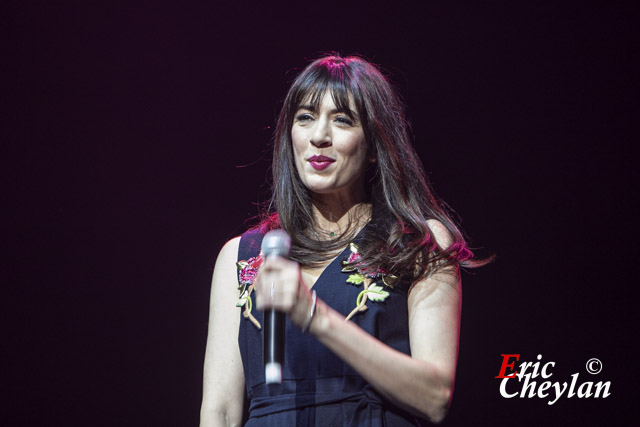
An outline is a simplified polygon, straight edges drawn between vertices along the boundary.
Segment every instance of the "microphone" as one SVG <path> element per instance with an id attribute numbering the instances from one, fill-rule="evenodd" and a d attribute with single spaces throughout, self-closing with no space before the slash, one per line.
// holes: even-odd
<path id="1" fill-rule="evenodd" d="M 265 370 L 265 379 L 267 384 L 282 382 L 282 367 L 284 360 L 284 356 L 285 314 L 277 311 L 272 308 L 264 312 L 263 358 Z M 279 229 L 270 231 L 265 235 L 262 242 L 261 249 L 265 259 L 273 256 L 288 257 L 291 245 L 291 240 L 288 234 L 283 230 Z"/>

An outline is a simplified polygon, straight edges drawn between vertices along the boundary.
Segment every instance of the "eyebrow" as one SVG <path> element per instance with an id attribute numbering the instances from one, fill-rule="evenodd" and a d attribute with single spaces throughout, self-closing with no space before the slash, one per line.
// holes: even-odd
<path id="1" fill-rule="evenodd" d="M 341 110 L 336 108 L 329 111 L 330 116 L 331 115 L 339 113 L 344 113 L 348 115 L 353 118 L 357 118 L 358 116 L 354 111 L 350 109 L 346 110 Z M 310 111 L 315 112 L 316 110 L 315 106 L 309 105 L 299 105 L 298 110 L 304 109 Z"/>

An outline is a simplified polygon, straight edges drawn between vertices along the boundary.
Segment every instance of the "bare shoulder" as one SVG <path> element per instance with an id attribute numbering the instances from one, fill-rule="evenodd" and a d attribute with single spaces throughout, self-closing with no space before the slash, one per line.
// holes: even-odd
<path id="1" fill-rule="evenodd" d="M 457 267 L 450 265 L 442 265 L 436 264 L 433 269 L 426 278 L 414 283 L 411 288 L 410 297 L 413 299 L 419 299 L 429 294 L 436 287 L 442 287 L 443 291 L 448 292 L 453 290 L 456 294 L 460 292 L 460 276 Z M 452 236 L 448 229 L 439 220 L 433 219 L 428 219 L 427 224 L 436 242 L 440 249 L 445 250 L 449 248 L 453 242 Z"/>
<path id="2" fill-rule="evenodd" d="M 447 249 L 453 242 L 451 234 L 447 228 L 440 221 L 436 219 L 428 219 L 427 224 L 436 241 L 436 242 L 441 249 Z"/>
<path id="3" fill-rule="evenodd" d="M 226 263 L 233 260 L 234 266 L 238 255 L 239 245 L 241 237 L 239 236 L 233 238 L 227 242 L 225 244 L 219 253 L 218 258 L 216 262 L 216 267 L 221 261 Z"/>
<path id="4" fill-rule="evenodd" d="M 238 297 L 238 284 L 237 269 L 236 265 L 239 247 L 240 237 L 236 237 L 228 241 L 219 252 L 215 265 L 212 281 L 211 294 L 211 306 L 224 306 L 224 311 L 233 310 L 228 307 L 235 309 L 235 301 Z"/>
<path id="5" fill-rule="evenodd" d="M 238 281 L 236 264 L 237 260 L 240 240 L 240 236 L 227 241 L 220 251 L 216 260 L 214 270 L 212 281 L 212 298 L 215 293 L 216 299 L 224 297 L 227 300 L 229 300 L 237 298 Z M 211 304 L 214 305 L 221 302 L 212 299 Z"/>

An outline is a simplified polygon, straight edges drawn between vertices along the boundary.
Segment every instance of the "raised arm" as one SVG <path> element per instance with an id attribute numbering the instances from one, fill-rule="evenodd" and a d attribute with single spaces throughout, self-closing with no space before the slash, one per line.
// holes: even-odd
<path id="1" fill-rule="evenodd" d="M 238 283 L 235 263 L 237 258 L 240 237 L 229 241 L 222 249 L 217 259 L 214 271 L 211 288 L 209 324 L 203 376 L 203 399 L 201 409 L 200 427 L 225 426 L 237 426 L 241 425 L 244 399 L 244 377 L 242 361 L 238 345 L 238 336 L 240 317 L 239 310 L 235 304 L 238 299 Z"/>
<path id="2" fill-rule="evenodd" d="M 461 301 L 461 287 L 457 270 L 453 268 L 432 275 L 413 286 L 408 298 L 409 328 L 412 357 L 388 347 L 352 322 L 345 322 L 343 316 L 318 299 L 316 313 L 309 330 L 317 339 L 355 369 L 377 390 L 393 403 L 418 416 L 439 423 L 446 414 L 453 391 L 458 345 Z M 288 312 L 293 322 L 301 326 L 307 318 L 311 301 L 310 293 L 305 286 L 298 286 L 296 297 L 276 299 L 275 308 Z M 263 264 L 264 271 L 284 275 L 284 288 L 292 287 L 294 274 L 298 275 L 298 283 L 302 280 L 296 263 L 279 259 Z M 429 225 L 439 245 L 444 248 L 450 245 L 450 235 L 440 223 L 430 221 Z M 265 289 L 257 292 L 259 309 L 269 304 Z M 287 289 L 281 289 L 282 295 L 288 295 Z"/>

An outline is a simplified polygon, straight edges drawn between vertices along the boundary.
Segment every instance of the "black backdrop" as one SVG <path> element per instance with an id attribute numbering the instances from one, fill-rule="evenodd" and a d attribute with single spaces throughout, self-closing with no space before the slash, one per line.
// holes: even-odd
<path id="1" fill-rule="evenodd" d="M 479 256 L 497 253 L 496 263 L 464 276 L 463 318 L 457 387 L 447 425 L 520 425 L 615 424 L 628 412 L 635 371 L 635 252 L 633 213 L 635 161 L 629 152 L 639 117 L 636 57 L 639 22 L 632 2 L 399 2 L 333 3 L 99 2 L 9 2 L 3 8 L 3 90 L 7 104 L 3 107 L 4 243 L 4 385 L 10 425 L 192 425 L 197 424 L 207 323 L 209 282 L 215 257 L 226 240 L 242 232 L 266 196 L 270 139 L 276 114 L 295 70 L 325 50 L 362 54 L 385 68 L 407 102 L 417 148 L 439 195 L 455 209 Z M 563 398 L 550 407 L 544 399 L 502 399 L 497 378 L 502 353 L 521 353 L 521 361 L 556 361 L 551 381 L 569 381 L 573 372 L 583 381 L 611 381 L 611 396 L 606 399 Z M 584 370 L 587 358 L 600 358 L 603 372 L 593 377 Z"/>

